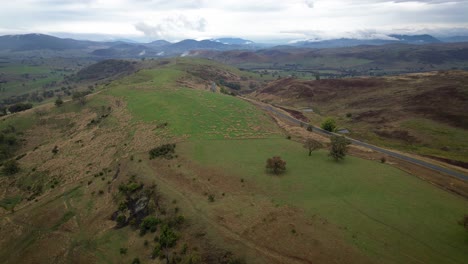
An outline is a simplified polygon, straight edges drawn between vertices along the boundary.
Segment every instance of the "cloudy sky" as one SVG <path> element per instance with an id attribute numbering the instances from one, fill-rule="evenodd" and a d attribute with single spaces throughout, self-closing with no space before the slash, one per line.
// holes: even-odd
<path id="1" fill-rule="evenodd" d="M 449 35 L 468 35 L 468 1 L 414 0 L 373 0 L 194 0 L 15 0 L 2 0 L 0 7 L 0 35 L 24 33 L 40 33 L 85 39 L 101 39 L 123 38 L 144 41 L 163 39 L 174 41 L 190 38 L 199 39 L 234 36 L 241 37 L 256 41 L 289 41 L 309 39 L 326 39 L 340 37 L 371 38 L 382 37 L 390 33 L 430 33 L 438 36 Z"/>

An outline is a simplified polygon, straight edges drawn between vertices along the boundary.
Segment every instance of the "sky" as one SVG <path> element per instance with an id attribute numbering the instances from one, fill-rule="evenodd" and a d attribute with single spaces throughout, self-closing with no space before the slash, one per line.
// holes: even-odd
<path id="1" fill-rule="evenodd" d="M 0 35 L 32 33 L 40 33 L 72 38 L 97 40 L 128 39 L 145 42 L 163 39 L 170 41 L 177 41 L 185 39 L 207 39 L 223 37 L 240 37 L 258 42 L 292 42 L 302 40 L 319 40 L 343 37 L 367 39 L 380 38 L 388 38 L 388 34 L 432 34 L 436 36 L 463 35 L 468 36 L 468 1 L 414 0 L 281 0 L 174 0 L 168 1 L 158 0 L 0 0 Z"/>

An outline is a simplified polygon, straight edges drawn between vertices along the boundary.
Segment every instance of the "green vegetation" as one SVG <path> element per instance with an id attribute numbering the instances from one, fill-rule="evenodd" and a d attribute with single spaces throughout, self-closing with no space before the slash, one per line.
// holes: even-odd
<path id="1" fill-rule="evenodd" d="M 336 128 L 336 121 L 332 118 L 328 118 L 321 124 L 321 128 L 327 131 L 331 132 L 335 132 Z"/>
<path id="2" fill-rule="evenodd" d="M 269 158 L 267 159 L 266 164 L 266 169 L 272 172 L 277 175 L 285 171 L 286 169 L 286 162 L 283 160 L 278 156 L 273 156 L 275 157 Z"/>
<path id="3" fill-rule="evenodd" d="M 4 163 L 2 169 L 2 173 L 6 175 L 13 175 L 19 172 L 20 171 L 20 167 L 18 162 L 15 160 L 9 160 Z"/>
<path id="4" fill-rule="evenodd" d="M 147 231 L 151 231 L 152 233 L 156 232 L 158 224 L 162 223 L 161 222 L 161 220 L 153 216 L 149 216 L 145 217 L 140 225 L 140 235 L 144 235 Z"/>
<path id="5" fill-rule="evenodd" d="M 9 107 L 8 110 L 12 113 L 14 113 L 24 111 L 32 108 L 32 104 L 30 103 L 18 103 Z"/>
<path id="6" fill-rule="evenodd" d="M 14 209 L 15 206 L 22 201 L 22 197 L 20 196 L 12 196 L 14 197 L 9 197 L 1 199 L 0 202 L 0 207 L 4 208 L 4 209 L 9 211 L 13 209 Z"/>
<path id="7" fill-rule="evenodd" d="M 351 142 L 349 140 L 342 136 L 332 136 L 331 139 L 331 146 L 329 154 L 330 158 L 331 157 L 336 161 L 343 160 L 346 155 L 348 146 Z"/>
<path id="8" fill-rule="evenodd" d="M 153 159 L 159 157 L 163 157 L 167 159 L 172 159 L 174 156 L 176 144 L 165 144 L 158 147 L 151 149 L 149 152 L 150 159 Z"/>
<path id="9" fill-rule="evenodd" d="M 274 137 L 279 134 L 274 124 L 270 122 L 266 115 L 258 111 L 249 103 L 230 96 L 192 89 L 174 87 L 176 78 L 183 76 L 178 70 L 166 69 L 164 70 L 144 70 L 120 81 L 115 85 L 110 86 L 109 94 L 125 98 L 130 111 L 136 119 L 149 122 L 168 123 L 167 129 L 172 135 L 193 138 L 215 139 L 232 138 L 255 138 Z"/>
<path id="10" fill-rule="evenodd" d="M 321 148 L 322 148 L 322 144 L 318 141 L 311 138 L 307 138 L 303 146 L 305 148 L 309 151 L 309 156 L 311 156 L 312 152 Z"/>
<path id="11" fill-rule="evenodd" d="M 343 228 L 349 242 L 384 262 L 411 262 L 414 257 L 425 263 L 439 263 L 447 261 L 446 255 L 451 255 L 450 262 L 462 262 L 468 258 L 467 252 L 464 248 L 466 244 L 466 234 L 460 231 L 457 223 L 466 212 L 466 201 L 461 198 L 431 185 L 388 165 L 357 158 L 351 156 L 339 163 L 334 162 L 328 158 L 325 151 L 314 151 L 311 157 L 305 155 L 301 145 L 286 139 L 259 140 L 244 140 L 196 141 L 180 144 L 179 150 L 203 165 L 222 169 L 236 175 L 241 176 L 263 188 L 276 201 L 303 209 L 310 215 L 318 215 Z M 262 165 L 271 153 L 277 153 L 288 162 L 288 173 L 286 177 L 268 177 Z M 437 199 L 426 199 L 429 197 L 437 197 Z"/>

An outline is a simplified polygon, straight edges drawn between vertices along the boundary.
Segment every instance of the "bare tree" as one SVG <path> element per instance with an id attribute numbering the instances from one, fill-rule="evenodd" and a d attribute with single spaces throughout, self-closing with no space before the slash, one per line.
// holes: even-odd
<path id="1" fill-rule="evenodd" d="M 313 151 L 314 151 L 321 148 L 322 146 L 322 144 L 316 140 L 312 139 L 313 138 L 308 138 L 305 142 L 303 146 L 305 148 L 309 151 L 309 156 L 311 156 L 312 152 Z"/>

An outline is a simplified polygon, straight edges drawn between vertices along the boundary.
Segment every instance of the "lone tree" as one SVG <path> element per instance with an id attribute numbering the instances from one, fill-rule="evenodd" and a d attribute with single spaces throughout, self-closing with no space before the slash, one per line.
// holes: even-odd
<path id="1" fill-rule="evenodd" d="M 303 146 L 304 148 L 308 149 L 309 153 L 309 156 L 311 156 L 312 152 L 313 151 L 321 148 L 322 146 L 322 144 L 314 139 L 308 138 L 305 142 Z"/>
<path id="2" fill-rule="evenodd" d="M 349 140 L 342 136 L 332 136 L 331 139 L 331 147 L 329 155 L 337 161 L 344 159 L 346 155 L 348 146 L 351 142 Z"/>
<path id="3" fill-rule="evenodd" d="M 325 130 L 330 132 L 334 132 L 336 129 L 336 123 L 334 119 L 332 118 L 328 118 L 321 124 L 321 128 Z"/>
<path id="4" fill-rule="evenodd" d="M 86 102 L 86 95 L 89 93 L 82 91 L 84 92 L 74 92 L 72 95 L 72 99 L 73 101 L 77 101 L 82 105 L 84 105 Z"/>
<path id="5" fill-rule="evenodd" d="M 278 174 L 285 171 L 286 169 L 286 162 L 283 160 L 279 156 L 275 156 L 266 160 L 266 168 L 271 171 L 275 174 Z"/>
<path id="6" fill-rule="evenodd" d="M 60 96 L 56 99 L 55 104 L 58 108 L 59 107 L 64 103 L 61 97 Z"/>

